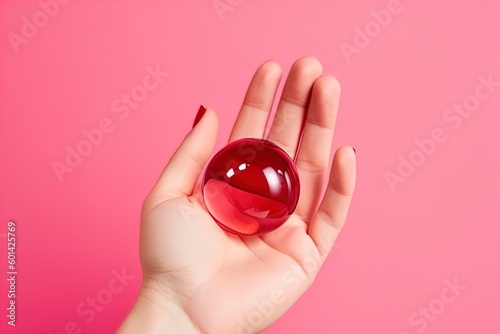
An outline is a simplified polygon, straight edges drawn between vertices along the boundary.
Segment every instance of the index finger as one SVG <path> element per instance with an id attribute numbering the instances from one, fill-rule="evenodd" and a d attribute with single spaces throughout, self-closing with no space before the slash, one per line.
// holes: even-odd
<path id="1" fill-rule="evenodd" d="M 240 111 L 235 123 L 229 139 L 229 142 L 242 138 L 262 138 L 264 134 L 265 129 L 271 110 L 282 73 L 281 67 L 275 61 L 268 61 L 259 67 L 253 77 L 249 86 Z"/>

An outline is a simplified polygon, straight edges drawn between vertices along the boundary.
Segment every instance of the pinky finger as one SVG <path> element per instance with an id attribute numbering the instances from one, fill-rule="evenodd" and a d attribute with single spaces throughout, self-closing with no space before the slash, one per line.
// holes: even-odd
<path id="1" fill-rule="evenodd" d="M 330 174 L 329 183 L 325 194 L 319 208 L 308 229 L 308 233 L 316 245 L 323 259 L 327 256 L 339 234 L 345 222 L 352 197 L 354 192 L 356 177 L 356 156 L 354 150 L 350 147 L 341 147 L 335 154 Z"/>

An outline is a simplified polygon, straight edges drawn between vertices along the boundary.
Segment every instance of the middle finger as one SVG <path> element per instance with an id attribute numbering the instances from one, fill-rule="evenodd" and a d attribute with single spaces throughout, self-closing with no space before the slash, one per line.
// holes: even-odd
<path id="1" fill-rule="evenodd" d="M 295 156 L 301 134 L 302 126 L 306 112 L 312 87 L 314 83 L 322 74 L 322 66 L 318 59 L 314 57 L 306 57 L 300 59 L 293 64 L 285 84 L 280 102 L 267 139 L 281 147 L 293 160 Z"/>

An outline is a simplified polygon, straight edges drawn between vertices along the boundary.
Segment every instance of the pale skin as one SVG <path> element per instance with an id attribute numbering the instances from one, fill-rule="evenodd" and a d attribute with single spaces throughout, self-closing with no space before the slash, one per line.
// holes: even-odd
<path id="1" fill-rule="evenodd" d="M 189 133 L 171 159 L 143 205 L 140 239 L 140 256 L 143 272 L 143 283 L 137 302 L 119 329 L 118 334 L 155 333 L 259 333 L 279 319 L 312 284 L 344 225 L 355 186 L 356 158 L 354 150 L 346 145 L 335 152 L 333 162 L 330 166 L 330 153 L 339 104 L 340 85 L 333 76 L 323 74 L 322 64 L 315 57 L 305 57 L 294 62 L 286 81 L 274 120 L 268 120 L 282 71 L 277 62 L 269 61 L 258 67 L 249 87 L 228 142 L 241 138 L 264 138 L 267 123 L 270 127 L 267 138 L 285 150 L 294 160 L 298 169 L 301 186 L 300 200 L 294 213 L 280 228 L 267 234 L 254 237 L 241 237 L 227 233 L 218 226 L 206 209 L 198 180 L 213 151 L 217 139 L 218 123 L 216 114 L 210 107 Z"/>

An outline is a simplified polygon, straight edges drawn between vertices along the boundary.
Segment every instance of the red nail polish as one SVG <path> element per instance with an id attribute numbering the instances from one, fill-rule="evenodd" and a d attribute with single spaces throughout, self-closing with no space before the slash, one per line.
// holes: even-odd
<path id="1" fill-rule="evenodd" d="M 200 105 L 200 107 L 198 111 L 193 124 L 193 129 L 203 117 L 206 111 L 206 108 L 202 105 Z"/>

